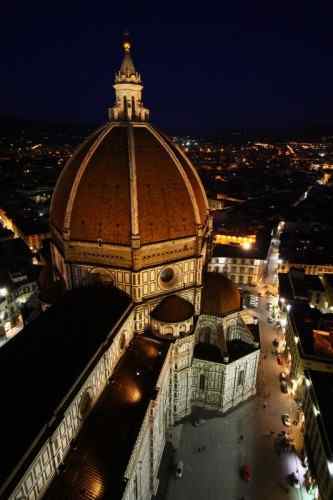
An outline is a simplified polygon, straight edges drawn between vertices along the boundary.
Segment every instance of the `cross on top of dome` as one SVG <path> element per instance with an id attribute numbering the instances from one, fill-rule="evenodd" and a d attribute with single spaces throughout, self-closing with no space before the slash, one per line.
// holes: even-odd
<path id="1" fill-rule="evenodd" d="M 142 92 L 143 86 L 141 80 L 141 76 L 136 70 L 131 55 L 131 42 L 128 33 L 125 33 L 123 43 L 124 57 L 120 69 L 116 74 L 114 87 L 116 96 L 116 100 L 115 105 L 111 108 L 109 108 L 109 119 L 112 121 L 126 120 L 133 121 L 147 121 L 149 117 L 149 110 L 143 107 L 142 99 Z"/>

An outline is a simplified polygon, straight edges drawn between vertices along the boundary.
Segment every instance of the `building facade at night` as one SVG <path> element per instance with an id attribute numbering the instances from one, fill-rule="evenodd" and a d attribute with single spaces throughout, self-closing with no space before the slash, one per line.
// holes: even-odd
<path id="1" fill-rule="evenodd" d="M 304 429 L 306 448 L 311 464 L 310 470 L 316 479 L 321 498 L 328 499 L 332 498 L 333 490 L 333 437 L 331 428 L 332 410 L 330 399 L 332 392 L 333 356 L 332 341 L 333 333 L 333 314 L 325 314 L 301 301 L 293 303 L 287 314 L 286 337 L 286 354 L 289 361 L 286 373 L 290 392 L 301 405 L 296 419 L 302 418 Z"/>
<path id="2" fill-rule="evenodd" d="M 147 500 L 157 492 L 159 467 L 166 442 L 173 441 L 173 426 L 191 413 L 193 404 L 225 412 L 255 394 L 260 348 L 258 326 L 241 308 L 239 292 L 228 279 L 218 273 L 206 273 L 211 241 L 211 223 L 206 195 L 197 173 L 181 149 L 148 122 L 149 112 L 143 105 L 141 76 L 135 69 L 130 52 L 130 42 L 124 41 L 124 58 L 115 82 L 116 102 L 109 112 L 109 122 L 95 132 L 80 146 L 60 175 L 53 197 L 50 214 L 53 270 L 55 277 L 64 283 L 67 290 L 63 301 L 48 310 L 29 327 L 30 336 L 37 327 L 47 337 L 47 325 L 59 332 L 58 349 L 63 345 L 61 357 L 65 372 L 68 357 L 68 375 L 58 401 L 46 415 L 29 446 L 13 455 L 13 465 L 2 480 L 1 495 L 4 491 L 10 499 L 108 498 L 134 500 Z M 68 326 L 78 342 L 69 349 L 66 333 Z M 31 353 L 31 361 L 41 359 L 40 347 L 37 354 Z M 95 335 L 101 340 L 93 345 L 88 338 Z M 57 373 L 49 374 L 57 388 Z M 87 357 L 87 363 L 81 366 L 82 351 Z M 76 369 L 68 356 L 75 356 Z"/>

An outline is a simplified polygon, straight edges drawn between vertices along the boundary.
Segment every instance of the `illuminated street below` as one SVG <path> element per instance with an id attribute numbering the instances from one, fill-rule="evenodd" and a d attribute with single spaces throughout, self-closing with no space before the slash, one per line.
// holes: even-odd
<path id="1" fill-rule="evenodd" d="M 176 460 L 184 460 L 184 470 L 182 479 L 176 479 L 174 472 L 170 470 L 166 473 L 169 478 L 168 485 L 162 478 L 158 500 L 182 500 L 187 497 L 196 500 L 214 500 L 218 498 L 232 500 L 267 500 L 312 500 L 313 496 L 309 495 L 304 488 L 298 489 L 287 485 L 286 476 L 294 471 L 302 482 L 304 472 L 296 455 L 292 453 L 277 453 L 274 448 L 275 437 L 282 429 L 291 433 L 296 441 L 300 430 L 295 430 L 294 425 L 290 428 L 284 427 L 281 421 L 281 414 L 288 413 L 293 417 L 296 410 L 295 404 L 289 395 L 281 393 L 278 375 L 283 369 L 276 363 L 276 357 L 272 355 L 272 342 L 277 335 L 277 330 L 265 321 L 260 320 L 263 358 L 263 369 L 258 376 L 258 396 L 224 416 L 202 410 L 200 414 L 207 422 L 195 428 L 189 420 L 183 424 L 180 435 L 180 443 Z M 246 463 L 251 467 L 251 480 L 246 482 L 240 478 L 240 467 Z M 258 318 L 266 318 L 265 308 L 261 307 L 253 312 Z M 198 447 L 205 447 L 204 451 L 198 451 Z M 241 434 L 245 438 L 240 441 Z"/>

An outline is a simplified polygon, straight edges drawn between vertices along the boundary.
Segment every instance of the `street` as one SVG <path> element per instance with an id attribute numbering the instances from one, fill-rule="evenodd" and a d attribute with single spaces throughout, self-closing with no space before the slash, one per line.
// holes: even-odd
<path id="1" fill-rule="evenodd" d="M 283 368 L 277 364 L 276 356 L 272 354 L 272 341 L 278 336 L 278 330 L 266 322 L 266 299 L 262 299 L 260 307 L 252 312 L 259 318 L 261 335 L 261 363 L 258 374 L 258 393 L 256 397 L 233 410 L 225 416 L 212 412 L 196 409 L 207 422 L 195 428 L 190 421 L 185 421 L 179 428 L 180 434 L 177 458 L 184 462 L 183 478 L 175 478 L 174 472 L 165 466 L 161 468 L 168 476 L 168 480 L 161 479 L 161 488 L 157 496 L 158 500 L 183 500 L 189 498 L 197 500 L 212 500 L 218 498 L 229 500 L 278 500 L 282 499 L 295 500 L 313 500 L 312 496 L 308 495 L 305 488 L 298 489 L 287 485 L 286 476 L 294 472 L 302 484 L 304 471 L 296 454 L 288 452 L 278 454 L 274 445 L 277 434 L 283 430 L 289 432 L 296 444 L 302 442 L 300 429 L 294 425 L 288 428 L 282 424 L 281 417 L 282 413 L 288 413 L 293 421 L 295 417 L 297 408 L 290 395 L 282 393 L 280 389 L 279 375 Z M 251 479 L 246 483 L 240 476 L 240 467 L 245 464 L 249 464 L 251 468 Z"/>

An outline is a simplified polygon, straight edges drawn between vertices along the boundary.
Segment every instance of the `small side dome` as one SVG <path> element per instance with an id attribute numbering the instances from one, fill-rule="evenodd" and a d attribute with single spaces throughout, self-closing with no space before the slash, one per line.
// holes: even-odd
<path id="1" fill-rule="evenodd" d="M 185 321 L 191 318 L 194 314 L 194 306 L 189 302 L 181 297 L 177 295 L 171 295 L 164 298 L 154 309 L 150 314 L 151 318 L 164 323 L 177 323 Z"/>
<path id="2" fill-rule="evenodd" d="M 241 309 L 241 299 L 240 292 L 233 283 L 233 282 L 220 273 L 206 273 L 203 281 L 204 285 L 202 297 L 202 308 L 201 313 L 209 315 L 218 316 L 225 315 Z"/>

